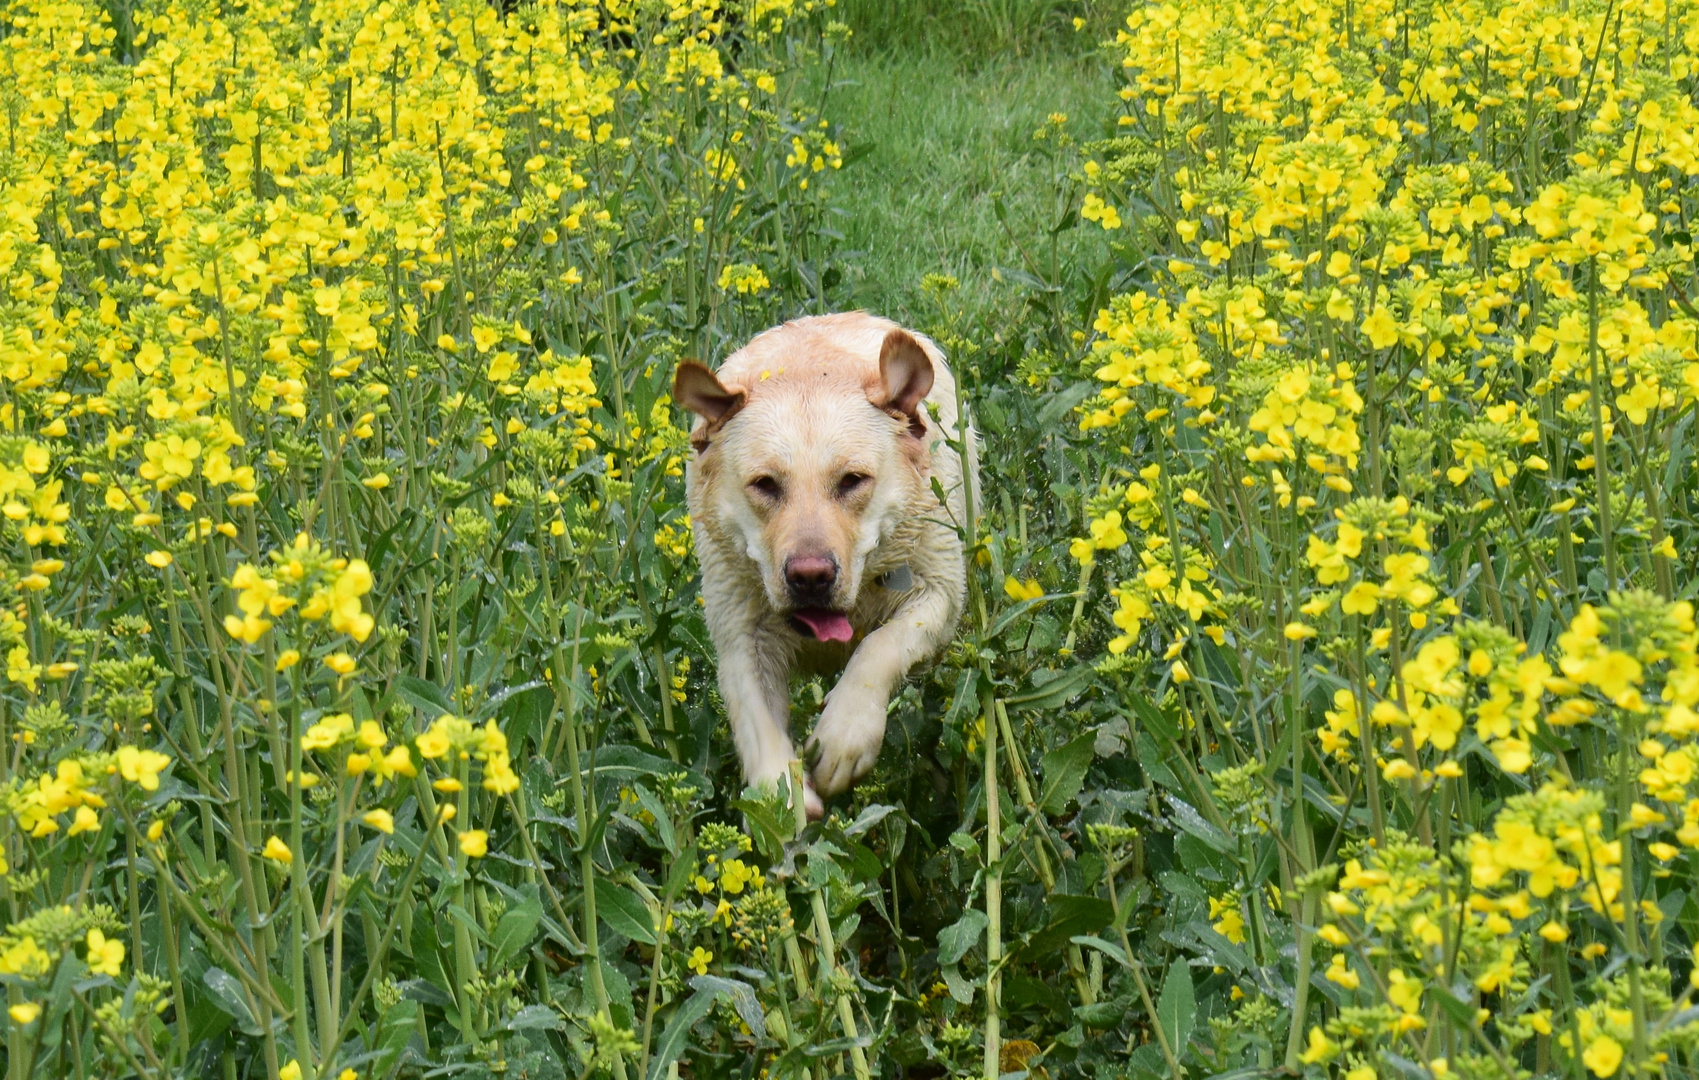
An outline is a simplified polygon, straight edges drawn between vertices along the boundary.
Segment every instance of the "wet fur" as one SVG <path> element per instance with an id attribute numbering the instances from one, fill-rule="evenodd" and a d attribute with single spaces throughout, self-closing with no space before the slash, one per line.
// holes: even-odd
<path id="1" fill-rule="evenodd" d="M 788 735 L 790 671 L 844 671 L 829 694 L 808 748 L 813 789 L 828 796 L 845 790 L 872 768 L 883 739 L 888 700 L 912 666 L 934 656 L 949 642 L 965 601 L 965 560 L 954 525 L 966 516 L 960 457 L 945 441 L 956 431 L 955 387 L 943 355 L 933 343 L 888 321 L 859 312 L 799 319 L 768 330 L 728 358 L 717 371 L 718 386 L 701 371 L 679 374 L 679 402 L 701 413 L 691 436 L 697 449 L 686 475 L 709 633 L 719 656 L 720 685 L 747 781 L 770 785 L 785 775 L 794 752 Z M 848 644 L 807 639 L 791 626 L 784 562 L 797 553 L 828 554 L 840 563 L 832 606 L 846 613 L 855 635 Z M 881 352 L 906 341 L 922 350 L 931 367 L 930 413 L 905 413 L 881 369 Z M 872 476 L 864 499 L 834 498 L 833 482 L 849 467 Z M 774 502 L 748 487 L 752 475 L 784 474 L 785 499 Z M 896 594 L 878 583 L 883 574 L 907 565 L 913 588 Z M 935 476 L 947 496 L 942 506 L 932 487 Z M 809 792 L 809 810 L 819 813 L 819 799 Z"/>

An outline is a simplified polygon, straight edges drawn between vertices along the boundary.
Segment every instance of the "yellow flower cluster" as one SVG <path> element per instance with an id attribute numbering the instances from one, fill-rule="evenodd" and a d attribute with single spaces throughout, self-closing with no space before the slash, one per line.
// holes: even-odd
<path id="1" fill-rule="evenodd" d="M 274 574 L 267 578 L 253 564 L 242 564 L 230 580 L 239 614 L 225 615 L 224 626 L 231 637 L 254 645 L 273 626 L 273 620 L 292 610 L 307 623 L 327 619 L 332 630 L 363 643 L 371 634 L 376 620 L 363 609 L 361 598 L 371 591 L 374 580 L 365 560 L 330 558 L 314 540 L 301 533 L 289 547 L 271 553 Z M 292 664 L 282 663 L 280 671 Z"/>
<path id="2" fill-rule="evenodd" d="M 422 758 L 431 760 L 454 756 L 479 760 L 483 767 L 482 788 L 498 795 L 506 795 L 518 789 L 519 781 L 511 766 L 507 739 L 492 719 L 482 728 L 462 718 L 446 714 L 439 717 L 428 731 L 416 737 L 415 744 Z M 458 790 L 459 780 L 447 777 L 435 783 L 439 790 Z"/>
<path id="3" fill-rule="evenodd" d="M 1372 1080 L 1393 1052 L 1433 1074 L 1518 1075 L 1523 1067 L 1642 1075 L 1699 1034 L 1673 998 L 1660 928 L 1699 835 L 1699 674 L 1685 511 L 1694 490 L 1685 436 L 1699 398 L 1699 314 L 1691 223 L 1699 212 L 1699 7 L 1656 0 L 1470 0 L 1422 7 L 1385 0 L 1278 0 L 1262 5 L 1158 0 L 1133 7 L 1115 41 L 1121 64 L 1117 136 L 1088 146 L 1081 215 L 1145 252 L 1133 290 L 1100 310 L 1081 362 L 1098 387 L 1077 409 L 1081 429 L 1108 451 L 1073 557 L 1110 577 L 1104 671 L 1149 671 L 1167 701 L 1234 765 L 1253 755 L 1294 771 L 1283 874 L 1332 876 L 1303 846 L 1327 828 L 1344 864 L 1313 939 L 1299 901 L 1287 909 L 1305 966 L 1319 941 L 1327 1002 L 1300 986 L 1286 1061 Z M 1336 820 L 1303 819 L 1313 786 L 1328 795 Z M 1241 929 L 1219 897 L 1209 917 L 1231 941 Z M 1456 1059 L 1434 1058 L 1437 1022 Z M 1571 969 L 1607 955 L 1613 967 Z"/>

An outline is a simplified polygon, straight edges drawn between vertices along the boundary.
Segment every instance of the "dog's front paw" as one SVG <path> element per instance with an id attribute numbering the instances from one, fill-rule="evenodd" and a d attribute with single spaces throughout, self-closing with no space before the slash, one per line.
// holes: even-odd
<path id="1" fill-rule="evenodd" d="M 823 797 L 832 797 L 845 791 L 873 768 L 881 746 L 886 722 L 886 702 L 882 696 L 866 693 L 856 694 L 840 684 L 828 697 L 822 716 L 805 750 L 805 760 L 810 764 L 813 786 Z"/>
<path id="2" fill-rule="evenodd" d="M 789 770 L 790 759 L 774 759 L 767 767 L 750 770 L 750 784 L 765 794 L 779 793 L 785 797 L 785 806 L 795 808 L 790 798 L 791 778 Z M 818 820 L 823 816 L 824 810 L 823 802 L 805 768 L 803 779 L 803 806 L 809 820 Z"/>

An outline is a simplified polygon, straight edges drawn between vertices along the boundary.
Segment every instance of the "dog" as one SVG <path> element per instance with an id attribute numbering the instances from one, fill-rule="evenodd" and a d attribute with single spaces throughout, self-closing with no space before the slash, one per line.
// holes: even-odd
<path id="1" fill-rule="evenodd" d="M 686 484 L 709 634 L 719 659 L 719 684 L 747 783 L 770 788 L 787 776 L 793 750 L 789 732 L 789 672 L 842 669 L 804 751 L 809 768 L 803 795 L 808 814 L 820 817 L 823 799 L 844 792 L 873 768 L 883 739 L 890 696 L 914 665 L 937 655 L 951 639 L 966 600 L 966 500 L 962 454 L 957 448 L 956 386 L 940 349 L 925 337 L 865 312 L 799 318 L 765 331 L 725 359 L 717 373 L 694 361 L 681 362 L 674 379 L 674 402 L 696 414 Z M 965 443 L 968 475 L 976 475 L 976 436 L 969 426 Z"/>

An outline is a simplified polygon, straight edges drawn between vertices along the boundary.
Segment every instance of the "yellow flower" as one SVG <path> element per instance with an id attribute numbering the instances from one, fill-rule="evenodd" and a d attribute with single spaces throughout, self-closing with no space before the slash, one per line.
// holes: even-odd
<path id="1" fill-rule="evenodd" d="M 1360 327 L 1361 331 L 1368 336 L 1373 347 L 1377 349 L 1384 349 L 1396 344 L 1399 340 L 1398 327 L 1390 312 L 1384 307 L 1377 306 Z"/>
<path id="2" fill-rule="evenodd" d="M 277 835 L 272 835 L 267 840 L 261 852 L 263 857 L 285 865 L 291 864 L 293 856 L 289 848 Z"/>
<path id="3" fill-rule="evenodd" d="M 173 557 L 169 552 L 162 550 L 154 550 L 144 557 L 144 561 L 156 568 L 162 569 L 170 565 L 173 561 Z"/>
<path id="4" fill-rule="evenodd" d="M 1325 978 L 1347 989 L 1355 990 L 1360 984 L 1360 978 L 1357 973 L 1346 966 L 1344 955 L 1335 953 Z"/>
<path id="5" fill-rule="evenodd" d="M 301 1080 L 302 1069 L 298 1061 L 293 1059 L 279 1069 L 278 1074 L 278 1080 Z"/>
<path id="6" fill-rule="evenodd" d="M 1360 615 L 1372 615 L 1377 608 L 1380 591 L 1376 585 L 1367 581 L 1358 581 L 1341 599 L 1341 609 L 1345 614 Z"/>
<path id="7" fill-rule="evenodd" d="M 706 975 L 708 966 L 714 960 L 714 954 L 698 945 L 694 949 L 687 961 L 687 965 L 699 975 Z"/>
<path id="8" fill-rule="evenodd" d="M 42 1006 L 34 1002 L 25 1002 L 9 1007 L 8 1012 L 12 1019 L 20 1025 L 27 1025 L 34 1022 L 40 1015 L 42 1011 Z"/>
<path id="9" fill-rule="evenodd" d="M 120 941 L 107 939 L 99 928 L 89 930 L 86 938 L 87 954 L 87 963 L 92 973 L 108 975 L 115 978 L 120 975 L 122 962 L 125 956 L 125 945 Z"/>
<path id="10" fill-rule="evenodd" d="M 1004 588 L 1006 595 L 1012 600 L 1018 602 L 1038 599 L 1044 592 L 1043 587 L 1034 579 L 1029 579 L 1023 583 L 1011 575 L 1005 578 Z"/>
<path id="11" fill-rule="evenodd" d="M 73 822 L 66 834 L 69 838 L 83 832 L 97 830 L 100 826 L 99 816 L 90 806 L 84 805 L 77 808 Z"/>
<path id="12" fill-rule="evenodd" d="M 158 774 L 171 764 L 171 757 L 154 751 L 140 749 L 134 746 L 121 746 L 117 755 L 120 774 L 126 780 L 136 784 L 148 791 L 158 790 Z"/>
<path id="13" fill-rule="evenodd" d="M 1331 1041 L 1319 1026 L 1312 1026 L 1309 1032 L 1307 1049 L 1300 1054 L 1300 1060 L 1307 1065 L 1330 1060 L 1339 1053 L 1339 1045 Z"/>
<path id="14" fill-rule="evenodd" d="M 464 854 L 473 858 L 480 858 L 486 855 L 488 846 L 488 833 L 483 830 L 468 830 L 460 833 L 458 837 L 459 850 Z"/>
<path id="15" fill-rule="evenodd" d="M 370 769 L 376 786 L 380 787 L 387 781 L 397 776 L 414 777 L 417 773 L 408 748 L 402 745 L 397 745 L 384 754 L 372 754 Z"/>
<path id="16" fill-rule="evenodd" d="M 47 973 L 54 959 L 38 946 L 33 937 L 26 936 L 0 953 L 0 974 L 34 977 Z"/>
<path id="17" fill-rule="evenodd" d="M 1079 215 L 1085 220 L 1096 222 L 1107 231 L 1121 228 L 1122 220 L 1115 206 L 1107 203 L 1096 192 L 1085 195 Z"/>
<path id="18" fill-rule="evenodd" d="M 1614 1075 L 1622 1061 L 1624 1054 L 1624 1050 L 1620 1043 L 1609 1035 L 1601 1034 L 1588 1044 L 1582 1055 L 1583 1062 L 1597 1076 L 1602 1078 Z"/>
<path id="19" fill-rule="evenodd" d="M 356 663 L 352 656 L 344 652 L 340 652 L 324 658 L 325 665 L 338 675 L 345 676 L 353 673 L 356 669 Z"/>
<path id="20" fill-rule="evenodd" d="M 362 816 L 362 822 L 368 826 L 386 834 L 394 834 L 394 823 L 393 818 L 389 811 L 382 809 L 373 809 Z"/>

